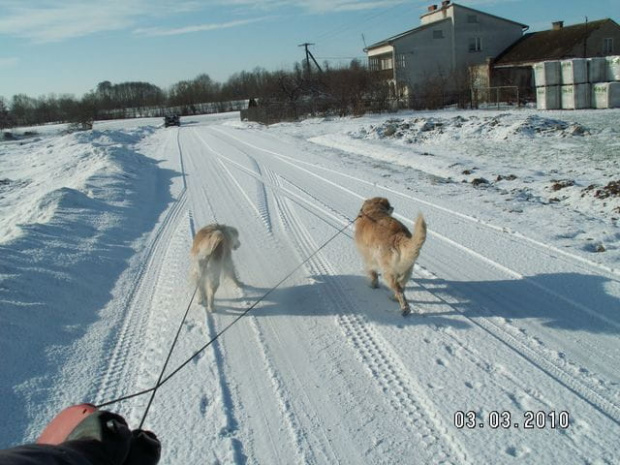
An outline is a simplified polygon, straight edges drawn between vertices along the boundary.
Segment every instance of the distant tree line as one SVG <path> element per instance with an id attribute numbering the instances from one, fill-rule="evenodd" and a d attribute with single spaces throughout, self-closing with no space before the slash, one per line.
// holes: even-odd
<path id="1" fill-rule="evenodd" d="M 347 66 L 331 68 L 325 64 L 322 72 L 296 63 L 292 70 L 271 72 L 261 68 L 234 74 L 224 83 L 215 82 L 205 73 L 192 80 L 180 81 L 166 90 L 146 82 L 127 82 L 116 84 L 106 81 L 100 82 L 94 90 L 79 98 L 69 95 L 50 95 L 34 98 L 21 94 L 13 96 L 10 102 L 0 97 L 0 129 L 60 122 L 85 122 L 97 120 L 153 116 L 162 116 L 169 111 L 183 115 L 229 111 L 252 99 L 264 105 L 291 108 L 298 112 L 347 114 L 386 109 L 388 104 L 388 87 L 376 79 L 375 75 L 355 59 Z"/>

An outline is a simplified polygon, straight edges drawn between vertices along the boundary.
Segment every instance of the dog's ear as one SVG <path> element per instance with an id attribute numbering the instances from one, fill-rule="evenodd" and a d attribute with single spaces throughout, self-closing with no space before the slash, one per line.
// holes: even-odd
<path id="1" fill-rule="evenodd" d="M 393 210 L 389 201 L 387 198 L 380 198 L 379 200 L 379 204 L 383 210 L 390 212 Z"/>
<path id="2" fill-rule="evenodd" d="M 369 210 L 373 209 L 380 208 L 380 205 L 382 198 L 378 197 L 374 197 L 365 200 L 362 206 L 362 210 Z"/>
<path id="3" fill-rule="evenodd" d="M 229 226 L 227 226 L 227 227 L 231 241 L 231 246 L 234 251 L 240 247 L 239 234 L 237 229 L 233 227 Z"/>

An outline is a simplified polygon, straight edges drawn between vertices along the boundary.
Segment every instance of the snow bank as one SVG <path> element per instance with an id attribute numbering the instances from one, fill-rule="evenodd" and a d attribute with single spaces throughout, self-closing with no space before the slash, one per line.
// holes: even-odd
<path id="1" fill-rule="evenodd" d="M 0 340 L 1 366 L 0 395 L 11 419 L 10 426 L 1 428 L 3 443 L 19 441 L 32 413 L 27 406 L 41 406 L 49 396 L 50 377 L 61 371 L 73 342 L 79 339 L 98 318 L 98 313 L 110 299 L 111 290 L 139 246 L 139 239 L 153 227 L 160 213 L 169 202 L 166 186 L 174 174 L 160 169 L 154 161 L 135 151 L 135 145 L 154 131 L 151 127 L 136 129 L 47 136 L 17 144 L 0 145 L 0 170 L 4 179 L 0 182 L 0 296 L 1 308 Z"/>
<path id="2" fill-rule="evenodd" d="M 385 118 L 374 124 L 358 124 L 344 134 L 340 133 L 315 136 L 309 139 L 319 144 L 423 171 L 446 182 L 465 182 L 475 187 L 494 188 L 508 199 L 524 199 L 544 204 L 555 203 L 589 216 L 601 213 L 606 220 L 620 218 L 620 199 L 611 188 L 610 195 L 596 196 L 597 191 L 620 179 L 620 161 L 617 156 L 620 132 L 612 125 L 613 115 L 604 126 L 589 111 L 570 116 L 580 116 L 581 122 L 522 111 L 492 114 L 466 112 L 452 116 L 448 111 L 409 118 Z"/>
<path id="3" fill-rule="evenodd" d="M 0 214 L 4 239 L 0 246 L 0 414 L 11 421 L 0 424 L 1 447 L 32 439 L 55 412 L 72 402 L 108 400 L 154 386 L 178 327 L 181 334 L 168 368 L 176 367 L 262 296 L 266 297 L 256 309 L 160 389 L 146 422 L 164 440 L 164 463 L 246 463 L 399 463 L 513 463 L 516 458 L 534 463 L 612 463 L 617 454 L 618 394 L 618 317 L 620 255 L 617 208 L 620 139 L 617 127 L 620 111 L 526 112 L 434 112 L 311 120 L 263 127 L 219 117 L 185 119 L 181 128 L 154 130 L 160 120 L 98 122 L 99 131 L 68 136 L 52 135 L 0 145 Z M 429 237 L 407 291 L 420 313 L 403 321 L 385 291 L 368 290 L 350 232 L 346 230 L 315 255 L 320 245 L 356 215 L 363 197 L 383 194 L 393 199 L 398 217 L 407 222 L 422 210 L 429 223 Z M 220 311 L 208 316 L 194 303 L 184 326 L 178 326 L 192 293 L 186 284 L 192 227 L 214 221 L 235 224 L 245 235 L 234 259 L 246 288 L 219 293 Z M 463 410 L 488 420 L 490 412 L 507 411 L 516 422 L 527 412 L 570 412 L 571 426 L 566 430 L 512 428 L 504 432 L 487 427 L 460 430 L 454 426 L 455 412 Z M 115 405 L 134 425 L 146 410 L 146 395 Z M 267 297 L 264 293 L 308 257 L 307 264 Z M 200 430 L 201 441 L 190 440 Z"/>

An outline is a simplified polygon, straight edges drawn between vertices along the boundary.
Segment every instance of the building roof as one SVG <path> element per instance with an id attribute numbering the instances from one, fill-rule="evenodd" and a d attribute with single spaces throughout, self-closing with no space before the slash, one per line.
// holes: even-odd
<path id="1" fill-rule="evenodd" d="M 542 61 L 575 58 L 574 49 L 586 42 L 588 37 L 604 25 L 610 22 L 620 28 L 612 19 L 604 19 L 596 21 L 544 31 L 526 34 L 500 55 L 494 62 L 495 66 L 525 64 Z"/>
<path id="2" fill-rule="evenodd" d="M 375 48 L 391 44 L 395 41 L 401 38 L 430 28 L 435 27 L 439 24 L 450 20 L 450 18 L 446 18 L 435 22 L 424 25 L 418 27 L 399 34 L 389 38 L 366 47 L 365 51 Z"/>
<path id="3" fill-rule="evenodd" d="M 428 12 L 422 15 L 421 18 L 426 16 L 431 15 L 442 9 L 447 8 L 454 6 L 458 7 L 458 8 L 472 12 L 477 13 L 503 21 L 512 23 L 520 26 L 523 28 L 529 28 L 529 26 L 515 21 L 497 16 L 489 13 L 474 9 L 470 7 L 454 3 L 452 3 L 444 7 L 443 7 L 438 10 Z"/>
<path id="4" fill-rule="evenodd" d="M 424 30 L 435 26 L 446 21 L 450 21 L 450 18 L 446 18 L 426 24 L 399 34 L 366 47 L 364 50 L 367 51 L 371 49 L 391 44 L 395 41 L 401 38 Z M 484 12 L 461 5 L 455 3 L 451 3 L 441 9 L 456 7 L 477 13 L 521 26 L 523 29 L 528 28 L 528 26 L 508 19 L 503 18 Z M 441 11 L 442 9 L 423 14 L 422 17 Z"/>

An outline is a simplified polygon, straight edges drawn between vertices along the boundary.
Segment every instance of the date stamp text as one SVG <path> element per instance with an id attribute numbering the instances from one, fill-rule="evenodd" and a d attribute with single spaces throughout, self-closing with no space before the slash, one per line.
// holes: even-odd
<path id="1" fill-rule="evenodd" d="M 480 429 L 484 428 L 497 429 L 523 429 L 527 430 L 540 429 L 565 429 L 569 428 L 570 422 L 570 414 L 566 411 L 551 411 L 547 412 L 543 411 L 526 411 L 518 415 L 514 415 L 509 411 L 492 411 L 487 414 L 481 415 L 475 411 L 457 411 L 454 415 L 454 426 L 458 429 Z"/>

